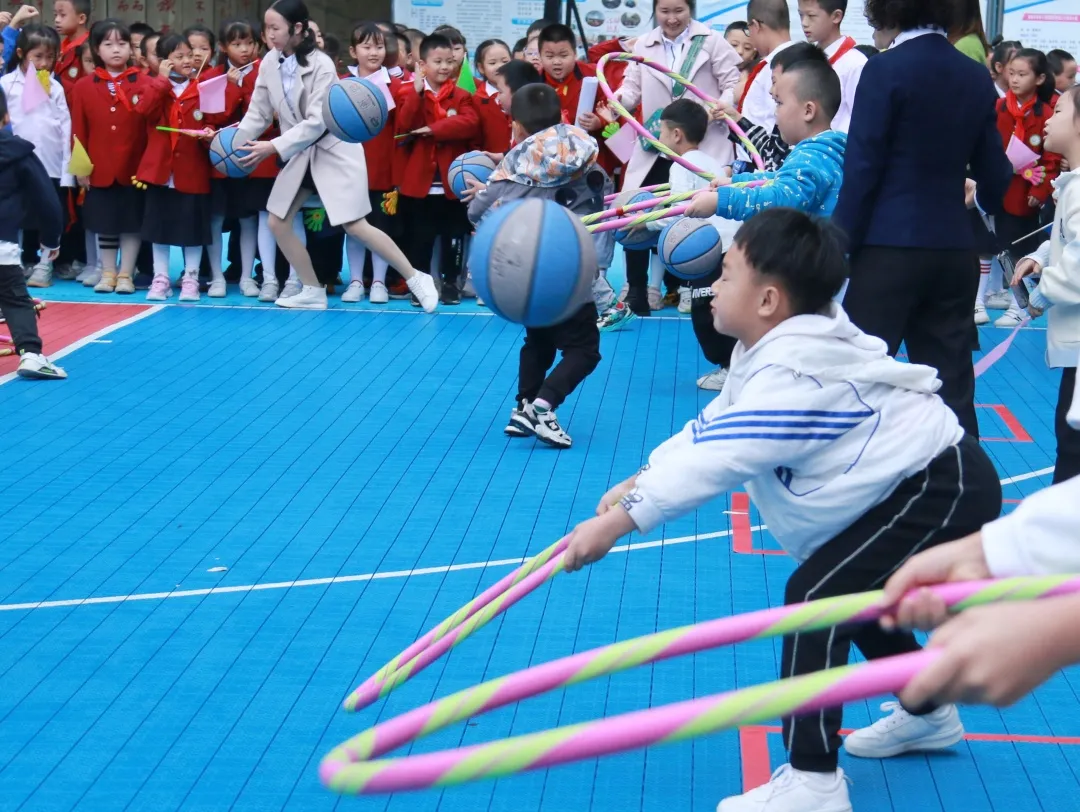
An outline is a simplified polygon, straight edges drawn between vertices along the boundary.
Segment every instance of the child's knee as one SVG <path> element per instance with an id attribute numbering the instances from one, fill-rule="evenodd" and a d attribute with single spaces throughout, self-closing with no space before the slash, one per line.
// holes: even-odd
<path id="1" fill-rule="evenodd" d="M 274 214 L 270 213 L 268 217 L 268 225 L 275 238 L 280 239 L 292 234 L 292 224 L 286 221 Z"/>

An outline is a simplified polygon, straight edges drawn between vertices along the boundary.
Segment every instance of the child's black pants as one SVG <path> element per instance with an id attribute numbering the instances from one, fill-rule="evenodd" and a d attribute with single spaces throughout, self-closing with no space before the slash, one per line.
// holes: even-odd
<path id="1" fill-rule="evenodd" d="M 531 402 L 539 398 L 548 402 L 553 410 L 559 407 L 574 390 L 596 367 L 601 359 L 599 348 L 600 339 L 595 305 L 590 301 L 564 322 L 545 328 L 526 328 L 525 341 L 520 351 L 519 368 L 519 389 L 516 402 L 524 400 Z M 557 352 L 562 352 L 562 358 L 552 370 Z"/>
<path id="2" fill-rule="evenodd" d="M 32 299 L 28 292 L 21 267 L 17 265 L 0 265 L 0 314 L 7 321 L 2 330 L 10 335 L 18 352 L 42 353 L 42 343 L 36 326 L 36 313 Z"/>

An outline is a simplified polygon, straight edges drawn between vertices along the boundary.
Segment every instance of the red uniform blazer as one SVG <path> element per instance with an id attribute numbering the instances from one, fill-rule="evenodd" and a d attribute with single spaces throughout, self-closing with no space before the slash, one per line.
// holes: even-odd
<path id="1" fill-rule="evenodd" d="M 90 37 L 88 32 L 68 40 L 62 41 L 59 55 L 54 67 L 55 74 L 65 93 L 66 100 L 70 108 L 72 104 L 72 93 L 79 80 L 85 77 L 81 60 L 78 55 L 78 48 Z"/>
<path id="2" fill-rule="evenodd" d="M 588 76 L 596 76 L 596 71 L 593 65 L 578 61 L 574 70 L 561 84 L 543 73 L 544 81 L 555 90 L 558 95 L 564 123 L 577 125 L 575 117 L 582 87 L 582 80 Z M 590 133 L 600 146 L 598 162 L 611 176 L 621 163 L 605 145 L 601 129 Z M 606 98 L 598 87 L 594 110 L 606 103 Z"/>
<path id="3" fill-rule="evenodd" d="M 249 71 L 245 74 L 239 87 L 228 81 L 226 88 L 226 107 L 222 126 L 240 122 L 249 107 L 258 73 L 261 59 L 253 62 Z M 264 160 L 250 173 L 249 177 L 260 178 L 276 178 L 280 170 L 276 160 Z M 225 66 L 219 65 L 207 69 L 200 75 L 200 82 L 222 75 L 227 72 Z M 271 140 L 281 134 L 276 125 L 270 127 L 256 140 Z M 212 177 L 225 177 L 218 170 L 212 170 Z"/>
<path id="4" fill-rule="evenodd" d="M 178 99 L 175 95 L 170 80 L 159 77 L 150 80 L 150 91 L 137 107 L 146 114 L 147 126 L 147 147 L 138 168 L 137 177 L 141 182 L 166 187 L 172 177 L 174 188 L 181 192 L 192 194 L 209 194 L 211 173 L 207 142 L 197 138 L 175 133 L 161 132 L 155 128 L 160 125 L 184 129 L 202 129 L 206 127 L 218 127 L 227 122 L 225 114 L 203 114 L 199 109 L 199 97 L 197 84 L 191 81 Z"/>
<path id="5" fill-rule="evenodd" d="M 497 95 L 489 95 L 486 84 L 482 82 L 473 97 L 480 121 L 481 135 L 479 142 L 479 148 L 487 152 L 504 153 L 509 149 L 511 138 L 511 125 L 512 121 L 509 115 L 503 112 L 498 102 Z"/>
<path id="6" fill-rule="evenodd" d="M 436 110 L 434 94 L 428 91 L 418 95 L 413 85 L 405 85 L 396 112 L 396 127 L 398 134 L 404 134 L 426 126 L 433 132 L 429 135 L 412 138 L 410 143 L 402 148 L 407 151 L 399 184 L 401 194 L 413 198 L 426 198 L 437 175 L 444 186 L 444 194 L 451 199 L 456 199 L 446 181 L 450 164 L 458 156 L 472 149 L 480 135 L 480 123 L 472 95 L 456 86 L 443 105 L 447 117 L 439 118 Z"/>
<path id="7" fill-rule="evenodd" d="M 72 92 L 72 133 L 85 148 L 94 166 L 90 181 L 93 187 L 106 188 L 116 183 L 125 186 L 131 185 L 146 147 L 147 131 L 146 120 L 139 107 L 151 93 L 151 79 L 142 73 L 126 77 L 120 88 L 131 105 L 131 110 L 109 91 L 108 83 L 95 76 L 85 77 L 76 84 Z"/>
<path id="8" fill-rule="evenodd" d="M 1031 195 L 1044 204 L 1052 193 L 1052 182 L 1060 173 L 1061 156 L 1056 153 L 1045 151 L 1042 146 L 1046 121 L 1052 116 L 1055 105 L 1038 101 L 1023 121 L 1024 144 L 1034 152 L 1042 154 L 1039 163 L 1046 171 L 1045 181 L 1035 187 L 1020 175 L 1014 175 L 1004 199 L 1004 208 L 1007 213 L 1022 217 L 1029 217 L 1037 213 L 1038 209 L 1029 206 L 1027 199 Z M 1002 98 L 997 104 L 998 128 L 1006 150 L 1014 133 L 1015 120 L 1007 108 L 1006 100 Z"/>

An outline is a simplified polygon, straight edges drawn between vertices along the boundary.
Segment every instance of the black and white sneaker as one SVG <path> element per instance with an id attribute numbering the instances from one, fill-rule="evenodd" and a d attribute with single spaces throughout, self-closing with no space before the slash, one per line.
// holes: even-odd
<path id="1" fill-rule="evenodd" d="M 546 444 L 559 449 L 571 448 L 572 440 L 559 423 L 553 410 L 537 408 L 530 403 L 529 407 L 534 421 L 533 432 L 537 438 Z"/>
<path id="2" fill-rule="evenodd" d="M 508 437 L 515 438 L 522 438 L 530 436 L 534 433 L 533 427 L 534 421 L 529 415 L 529 410 L 531 407 L 528 401 L 522 400 L 519 407 L 515 407 L 512 411 L 507 425 L 504 430 L 504 434 Z"/>

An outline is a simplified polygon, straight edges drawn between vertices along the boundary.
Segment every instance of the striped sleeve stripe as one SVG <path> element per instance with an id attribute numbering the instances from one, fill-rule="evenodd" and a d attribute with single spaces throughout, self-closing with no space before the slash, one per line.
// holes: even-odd
<path id="1" fill-rule="evenodd" d="M 695 433 L 694 444 L 698 443 L 727 440 L 766 440 L 789 441 L 829 441 L 841 438 L 845 432 L 795 433 L 754 433 L 750 432 L 738 433 L 703 433 Z"/>

